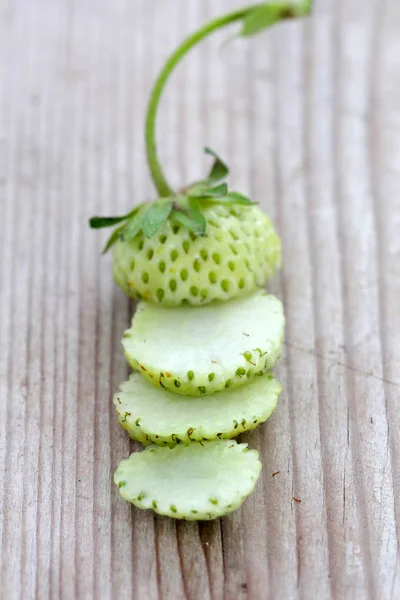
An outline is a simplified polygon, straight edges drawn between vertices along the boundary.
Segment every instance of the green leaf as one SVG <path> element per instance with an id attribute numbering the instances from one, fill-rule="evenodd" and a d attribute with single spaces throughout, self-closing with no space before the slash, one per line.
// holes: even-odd
<path id="1" fill-rule="evenodd" d="M 116 217 L 103 217 L 95 216 L 91 218 L 90 217 L 89 223 L 90 227 L 95 229 L 100 228 L 104 228 L 112 226 L 126 219 L 126 216 Z"/>
<path id="2" fill-rule="evenodd" d="M 209 202 L 224 205 L 232 205 L 236 204 L 245 205 L 254 205 L 258 204 L 242 194 L 237 192 L 228 192 L 225 196 L 221 197 L 214 198 L 210 197 L 208 198 Z"/>
<path id="3" fill-rule="evenodd" d="M 156 202 L 151 205 L 144 214 L 142 219 L 141 226 L 142 229 L 147 238 L 151 238 L 167 220 L 172 209 L 173 203 L 171 199 L 164 199 Z"/>
<path id="4" fill-rule="evenodd" d="M 239 204 L 242 205 L 254 205 L 258 204 L 242 194 L 237 192 L 228 192 L 225 197 L 219 199 L 219 203 L 227 205 Z"/>
<path id="5" fill-rule="evenodd" d="M 104 255 L 116 242 L 116 241 L 122 237 L 121 235 L 122 231 L 125 226 L 125 224 L 123 224 L 123 225 L 115 229 L 109 238 L 102 252 Z"/>
<path id="6" fill-rule="evenodd" d="M 140 231 L 142 227 L 143 215 L 143 211 L 139 211 L 133 215 L 123 227 L 121 236 L 124 241 L 128 242 L 133 240 Z"/>
<path id="7" fill-rule="evenodd" d="M 206 227 L 207 225 L 206 220 L 202 212 L 198 201 L 193 198 L 189 198 L 189 217 L 197 221 L 199 229 L 198 235 L 204 236 L 206 232 Z"/>
<path id="8" fill-rule="evenodd" d="M 208 182 L 212 183 L 219 181 L 225 178 L 229 172 L 229 168 L 227 166 L 217 154 L 213 150 L 208 147 L 205 147 L 204 150 L 205 153 L 211 155 L 215 160 L 208 176 Z"/>
<path id="9" fill-rule="evenodd" d="M 189 208 L 187 213 L 182 210 L 173 210 L 171 217 L 175 221 L 180 223 L 195 233 L 200 236 L 204 236 L 206 232 L 206 227 L 207 225 L 206 220 L 200 208 L 199 204 L 197 200 L 189 197 Z"/>
<path id="10" fill-rule="evenodd" d="M 227 184 L 223 183 L 216 186 L 210 187 L 203 183 L 199 183 L 201 184 L 197 184 L 188 190 L 188 197 L 205 198 L 222 198 L 227 194 L 228 188 Z"/>
<path id="11" fill-rule="evenodd" d="M 304 0 L 298 3 L 290 2 L 277 2 L 261 4 L 249 10 L 243 20 L 243 25 L 239 35 L 243 37 L 248 37 L 258 33 L 280 21 L 285 19 L 296 18 L 309 15 L 312 9 L 312 0 Z"/>
<path id="12" fill-rule="evenodd" d="M 171 215 L 171 218 L 175 221 L 183 225 L 196 234 L 200 236 L 205 236 L 206 222 L 204 218 L 193 217 L 189 216 L 184 213 L 180 211 L 174 210 Z"/>
<path id="13" fill-rule="evenodd" d="M 112 226 L 121 222 L 127 219 L 133 215 L 137 212 L 139 207 L 135 207 L 132 211 L 124 215 L 118 216 L 105 217 L 95 216 L 89 220 L 89 224 L 91 228 L 103 228 Z"/>

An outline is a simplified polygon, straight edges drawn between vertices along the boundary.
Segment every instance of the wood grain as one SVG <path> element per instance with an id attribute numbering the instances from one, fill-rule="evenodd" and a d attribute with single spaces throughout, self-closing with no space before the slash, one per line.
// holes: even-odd
<path id="1" fill-rule="evenodd" d="M 213 523 L 179 523 L 136 510 L 122 500 L 111 479 L 115 466 L 135 448 L 118 426 L 110 398 L 128 372 L 119 343 L 134 307 L 111 282 L 110 257 L 101 258 L 102 235 L 89 231 L 86 220 L 93 214 L 122 211 L 154 194 L 145 162 L 143 135 L 144 109 L 153 77 L 171 49 L 198 24 L 241 3 L 228 0 L 118 1 L 17 0 L 0 4 L 0 407 L 0 597 L 5 600 L 146 598 L 150 600 L 323 599 L 392 600 L 400 597 L 400 419 L 398 405 L 400 390 L 400 6 L 397 0 L 319 0 L 313 18 L 306 23 L 286 23 L 252 40 L 221 45 L 228 34 L 216 36 L 190 55 L 174 76 L 162 106 L 159 135 L 162 159 L 174 186 L 197 178 L 205 167 L 202 146 L 215 147 L 231 164 L 233 185 L 255 197 L 272 216 L 283 239 L 285 267 L 270 288 L 285 301 L 287 331 L 284 358 L 276 371 L 285 388 L 277 410 L 265 426 L 243 438 L 263 455 L 263 473 L 254 495 L 234 515 Z"/>

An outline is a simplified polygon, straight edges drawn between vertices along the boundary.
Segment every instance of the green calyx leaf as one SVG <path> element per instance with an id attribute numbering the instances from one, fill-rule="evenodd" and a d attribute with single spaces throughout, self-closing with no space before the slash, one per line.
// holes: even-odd
<path id="1" fill-rule="evenodd" d="M 199 205 L 205 201 L 227 205 L 239 204 L 244 205 L 253 205 L 258 204 L 242 194 L 228 190 L 228 186 L 225 182 L 214 185 L 211 184 L 224 178 L 230 172 L 227 166 L 214 151 L 206 146 L 205 152 L 213 156 L 215 160 L 207 179 L 195 183 L 189 187 L 186 191 L 187 196 L 192 199 L 196 199 Z"/>
<path id="2" fill-rule="evenodd" d="M 221 198 L 227 195 L 228 188 L 227 183 L 223 183 L 215 186 L 208 186 L 206 182 L 200 182 L 189 188 L 187 193 L 189 197 L 204 198 Z"/>
<path id="3" fill-rule="evenodd" d="M 282 20 L 306 16 L 311 13 L 312 5 L 312 0 L 304 0 L 298 3 L 288 2 L 278 2 L 261 4 L 250 9 L 243 19 L 243 25 L 239 35 L 242 37 L 248 37 L 256 34 Z"/>
<path id="4" fill-rule="evenodd" d="M 125 226 L 125 224 L 123 224 L 123 225 L 115 229 L 111 235 L 108 239 L 106 244 L 103 249 L 102 253 L 104 254 L 116 243 L 118 239 L 121 239 L 122 235 L 121 236 L 122 231 Z"/>
<path id="5" fill-rule="evenodd" d="M 224 197 L 218 198 L 217 203 L 225 205 L 235 205 L 233 204 L 247 205 L 249 206 L 259 204 L 253 201 L 244 195 L 240 193 L 236 192 L 228 192 Z M 213 198 L 209 198 L 209 201 L 213 202 L 214 200 Z"/>
<path id="6" fill-rule="evenodd" d="M 205 147 L 204 150 L 205 153 L 212 156 L 215 159 L 211 169 L 207 178 L 208 183 L 214 183 L 220 181 L 226 177 L 229 173 L 229 169 L 222 159 L 211 149 L 209 147 Z"/>
<path id="7" fill-rule="evenodd" d="M 203 152 L 214 157 L 214 162 L 206 179 L 196 182 L 186 189 L 186 193 L 189 198 L 206 199 L 219 199 L 225 197 L 228 192 L 228 185 L 224 182 L 213 185 L 225 178 L 230 171 L 224 161 L 210 148 L 206 147 Z"/>
<path id="8" fill-rule="evenodd" d="M 176 222 L 181 224 L 199 236 L 204 236 L 206 233 L 206 220 L 201 210 L 198 199 L 191 197 L 186 198 L 181 196 L 182 197 L 178 197 L 178 202 L 175 201 L 173 210 L 171 214 L 171 219 Z"/>
<path id="9" fill-rule="evenodd" d="M 130 217 L 136 213 L 139 207 L 135 207 L 132 211 L 124 215 L 119 216 L 103 217 L 95 216 L 89 219 L 89 224 L 91 228 L 103 228 L 112 226 L 126 220 Z"/>
<path id="10" fill-rule="evenodd" d="M 109 238 L 103 250 L 103 255 L 120 239 L 125 241 L 129 241 L 133 239 L 139 232 L 141 228 L 142 217 L 143 211 L 142 213 L 143 206 L 141 205 L 137 207 L 129 214 L 133 215 L 128 219 L 119 227 L 115 229 Z"/>
<path id="11" fill-rule="evenodd" d="M 167 198 L 163 198 L 151 204 L 142 204 L 136 207 L 129 213 L 120 217 L 93 217 L 89 222 L 92 227 L 96 228 L 112 226 L 117 223 L 123 222 L 119 227 L 115 229 L 109 238 L 102 252 L 105 253 L 120 239 L 127 242 L 132 241 L 142 230 L 146 237 L 151 238 L 167 220 L 171 212 L 173 203 L 172 199 Z"/>
<path id="12" fill-rule="evenodd" d="M 197 222 L 198 230 L 198 235 L 204 236 L 206 232 L 206 220 L 202 212 L 198 201 L 193 198 L 189 198 L 189 217 Z"/>
<path id="13" fill-rule="evenodd" d="M 206 147 L 205 152 L 214 157 L 214 162 L 207 179 L 196 182 L 190 186 L 182 193 L 169 197 L 163 197 L 151 203 L 144 203 L 137 206 L 130 212 L 122 216 L 104 217 L 93 217 L 89 222 L 91 227 L 95 228 L 108 227 L 120 223 L 122 224 L 115 229 L 109 238 L 104 248 L 103 253 L 107 252 L 119 239 L 126 242 L 131 242 L 141 231 L 148 238 L 153 237 L 162 226 L 170 219 L 186 227 L 198 236 L 204 236 L 206 232 L 207 222 L 202 210 L 202 204 L 207 203 L 230 205 L 238 204 L 247 206 L 257 204 L 244 195 L 234 191 L 229 191 L 226 182 L 217 183 L 227 175 L 229 170 L 225 163 L 221 160 L 215 152 Z"/>
<path id="14" fill-rule="evenodd" d="M 189 211 L 189 215 L 183 212 L 178 210 L 174 210 L 171 215 L 171 219 L 182 225 L 186 227 L 197 235 L 201 237 L 205 235 L 206 231 L 206 221 L 204 216 L 199 209 L 199 211 Z"/>
<path id="15" fill-rule="evenodd" d="M 181 195 L 173 198 L 162 198 L 150 204 L 141 204 L 123 218 L 123 223 L 113 231 L 102 252 L 105 253 L 120 239 L 126 242 L 130 242 L 142 231 L 147 238 L 153 237 L 162 226 L 170 219 L 186 227 L 198 236 L 206 235 L 207 221 L 201 209 L 203 202 L 226 205 L 232 205 L 236 204 L 249 206 L 257 204 L 244 195 L 234 191 L 228 191 L 226 183 L 210 187 L 203 183 L 199 183 L 188 190 L 186 197 Z M 109 221 L 107 225 L 103 224 L 101 227 L 111 226 L 115 223 L 119 223 L 122 219 L 114 221 L 118 217 L 108 218 L 95 217 L 94 219 Z"/>
<path id="16" fill-rule="evenodd" d="M 91 218 L 90 217 L 89 223 L 90 227 L 95 229 L 99 228 L 103 228 L 107 227 L 112 226 L 124 220 L 125 220 L 126 217 L 103 217 L 95 216 Z"/>
<path id="17" fill-rule="evenodd" d="M 142 209 L 136 212 L 125 224 L 122 228 L 121 234 L 121 238 L 125 241 L 129 241 L 133 240 L 142 228 L 143 214 L 143 207 L 139 207 Z"/>
<path id="18" fill-rule="evenodd" d="M 143 215 L 141 222 L 141 229 L 147 238 L 151 238 L 167 220 L 172 209 L 173 201 L 168 198 L 164 199 L 161 199 L 150 205 L 150 206 Z"/>

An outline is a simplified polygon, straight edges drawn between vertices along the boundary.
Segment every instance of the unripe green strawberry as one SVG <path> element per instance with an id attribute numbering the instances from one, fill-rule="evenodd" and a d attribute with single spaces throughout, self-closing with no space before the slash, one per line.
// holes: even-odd
<path id="1" fill-rule="evenodd" d="M 198 236 L 183 225 L 169 218 L 150 240 L 141 232 L 130 242 L 119 240 L 115 243 L 113 273 L 116 282 L 128 296 L 172 306 L 187 302 L 192 305 L 200 305 L 216 300 L 228 300 L 247 294 L 264 285 L 281 264 L 281 244 L 270 220 L 257 206 L 210 204 L 202 206 L 202 211 L 207 223 L 206 236 Z"/>

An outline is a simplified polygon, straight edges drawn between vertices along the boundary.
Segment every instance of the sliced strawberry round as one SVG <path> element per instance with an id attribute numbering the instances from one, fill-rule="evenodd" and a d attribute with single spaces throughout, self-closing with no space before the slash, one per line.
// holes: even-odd
<path id="1" fill-rule="evenodd" d="M 281 354 L 285 320 L 284 320 L 282 303 L 275 297 L 260 290 L 247 297 L 234 300 L 228 303 L 215 302 L 200 308 L 187 305 L 172 309 L 145 302 L 139 303 L 130 328 L 126 331 L 122 341 L 127 361 L 155 385 L 179 394 L 194 396 L 205 395 L 244 384 L 254 377 L 261 376 L 275 366 Z"/>

